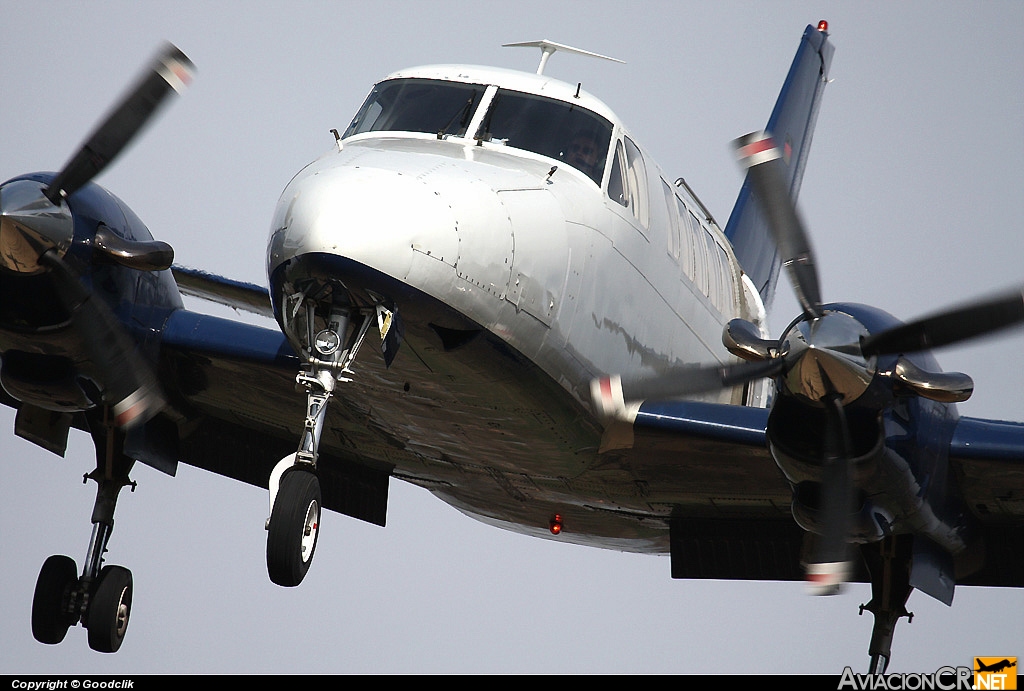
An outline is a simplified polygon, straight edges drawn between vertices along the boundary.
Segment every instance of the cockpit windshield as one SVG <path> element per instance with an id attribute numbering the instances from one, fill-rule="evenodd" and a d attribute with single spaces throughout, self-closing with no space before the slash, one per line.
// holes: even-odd
<path id="1" fill-rule="evenodd" d="M 571 102 L 499 88 L 490 102 L 479 131 L 470 134 L 467 130 L 487 89 L 486 85 L 419 78 L 397 78 L 376 85 L 345 132 L 345 137 L 367 132 L 388 131 L 421 132 L 445 136 L 470 137 L 529 151 L 561 161 L 579 170 L 600 186 L 611 141 L 612 126 L 607 119 Z"/>
<path id="2" fill-rule="evenodd" d="M 464 136 L 471 118 L 485 90 L 483 85 L 425 79 L 393 79 L 376 85 L 345 132 L 345 137 L 365 132 L 378 131 L 399 131 L 432 133 L 440 135 Z"/>
<path id="3" fill-rule="evenodd" d="M 565 162 L 583 172 L 600 185 L 612 133 L 612 127 L 608 120 L 586 109 L 564 101 L 499 88 L 483 124 L 480 136 L 486 141 L 500 141 L 509 146 L 523 149 Z"/>

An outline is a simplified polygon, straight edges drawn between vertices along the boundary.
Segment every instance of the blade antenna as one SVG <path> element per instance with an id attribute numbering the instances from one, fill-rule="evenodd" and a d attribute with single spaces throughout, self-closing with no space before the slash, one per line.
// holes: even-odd
<path id="1" fill-rule="evenodd" d="M 537 47 L 541 49 L 542 55 L 536 74 L 541 75 L 545 67 L 550 56 L 558 50 L 575 54 L 607 60 L 618 63 L 625 64 L 623 60 L 618 59 L 566 45 L 557 43 L 545 39 L 543 40 L 503 44 L 503 47 Z"/>

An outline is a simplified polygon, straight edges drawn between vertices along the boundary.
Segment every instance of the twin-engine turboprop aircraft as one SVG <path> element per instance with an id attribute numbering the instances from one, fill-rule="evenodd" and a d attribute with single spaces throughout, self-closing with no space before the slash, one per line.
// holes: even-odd
<path id="1" fill-rule="evenodd" d="M 33 599 L 32 630 L 41 643 L 59 643 L 71 625 L 83 623 L 95 650 L 116 652 L 125 636 L 132 604 L 132 573 L 104 562 L 117 497 L 137 460 L 173 475 L 179 461 L 270 489 L 267 564 L 273 582 L 298 586 L 312 562 L 322 507 L 384 526 L 391 476 L 419 485 L 481 521 L 527 534 L 614 549 L 670 554 L 673 578 L 808 579 L 815 590 L 831 592 L 847 579 L 872 582 L 872 670 L 886 668 L 894 626 L 913 587 L 949 603 L 955 583 L 1024 586 L 1023 519 L 1015 477 L 1024 459 L 1024 424 L 958 418 L 953 404 L 971 394 L 968 376 L 941 372 L 928 350 L 1024 320 L 1020 291 L 906 325 L 867 305 L 823 304 L 809 242 L 794 209 L 833 50 L 824 23 L 806 30 L 765 133 L 739 141 L 747 178 L 724 231 L 683 180 L 670 183 L 610 109 L 580 87 L 542 74 L 552 52 L 587 52 L 539 40 L 542 58 L 537 74 L 463 65 L 437 65 L 400 71 L 378 83 L 332 150 L 300 171 L 285 188 L 273 218 L 267 258 L 268 289 L 172 265 L 172 254 L 122 202 L 90 180 L 123 149 L 170 93 L 189 82 L 193 66 L 179 50 L 169 47 L 61 172 L 23 175 L 0 185 L 0 397 L 17 411 L 15 434 L 63 455 L 71 426 L 91 433 L 97 449 L 95 526 L 84 565 L 59 555 L 44 562 Z M 783 265 L 804 309 L 781 339 L 770 339 L 764 318 Z M 184 310 L 180 292 L 274 317 L 280 331 Z"/>

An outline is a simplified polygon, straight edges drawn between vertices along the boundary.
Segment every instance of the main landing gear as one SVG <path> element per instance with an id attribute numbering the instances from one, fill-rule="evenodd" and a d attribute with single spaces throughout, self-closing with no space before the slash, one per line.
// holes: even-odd
<path id="1" fill-rule="evenodd" d="M 881 674 L 885 672 L 891 657 L 891 648 L 896 624 L 901 617 L 908 617 L 908 623 L 912 621 L 914 614 L 907 611 L 905 605 L 913 588 L 909 585 L 910 577 L 912 537 L 907 535 L 889 536 L 877 544 L 862 545 L 861 549 L 871 577 L 872 597 L 869 603 L 860 605 L 860 615 L 866 610 L 874 614 L 874 623 L 868 652 L 870 657 L 870 674 Z"/>
<path id="2" fill-rule="evenodd" d="M 305 389 L 307 401 L 304 428 L 296 453 L 288 455 L 277 464 L 270 477 L 270 516 L 267 520 L 267 563 L 269 578 L 276 584 L 287 587 L 297 586 L 302 581 L 310 566 L 317 542 L 322 504 L 317 468 L 319 449 L 328 403 L 338 382 L 351 381 L 346 375 L 374 319 L 375 309 L 331 308 L 325 319 L 316 313 L 318 303 L 297 295 L 297 301 L 291 313 L 293 319 L 302 314 L 306 364 L 296 377 L 297 384 Z M 382 319 L 381 311 L 391 314 L 382 308 L 376 308 L 378 320 Z M 326 324 L 326 328 L 316 331 L 314 323 Z"/>
<path id="3" fill-rule="evenodd" d="M 105 433 L 93 435 L 97 451 L 97 469 L 84 477 L 97 482 L 97 494 L 92 515 L 93 531 L 82 572 L 79 577 L 74 559 L 61 555 L 50 556 L 44 563 L 37 580 L 33 600 L 31 621 L 33 635 L 40 643 L 57 644 L 64 639 L 70 627 L 80 622 L 87 629 L 90 648 L 99 652 L 112 653 L 119 649 L 126 633 L 131 611 L 133 587 L 131 571 L 123 567 L 102 564 L 113 527 L 113 516 L 119 491 L 126 485 L 135 486 L 128 476 L 134 461 L 123 454 L 123 434 L 112 425 L 103 425 Z"/>

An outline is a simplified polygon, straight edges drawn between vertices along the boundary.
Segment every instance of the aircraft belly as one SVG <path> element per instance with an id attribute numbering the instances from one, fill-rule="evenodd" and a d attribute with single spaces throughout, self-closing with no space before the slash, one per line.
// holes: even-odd
<path id="1" fill-rule="evenodd" d="M 428 489 L 469 515 L 516 531 L 549 536 L 548 524 L 555 513 L 565 516 L 567 528 L 558 539 L 623 550 L 658 552 L 668 551 L 668 516 L 682 507 L 689 513 L 708 516 L 737 510 L 777 513 L 776 497 L 765 498 L 762 484 L 721 482 L 721 458 L 700 448 L 642 451 L 640 447 L 599 454 L 603 431 L 570 385 L 586 382 L 584 370 L 572 353 L 556 348 L 543 348 L 550 361 L 523 353 L 497 329 L 484 328 L 442 301 L 411 286 L 418 271 L 448 272 L 448 286 L 461 282 L 453 267 L 424 255 L 413 261 L 409 282 L 399 281 L 349 259 L 321 255 L 321 266 L 308 257 L 302 264 L 317 275 L 333 276 L 354 291 L 370 290 L 395 299 L 406 325 L 405 340 L 390 370 L 385 367 L 371 336 L 355 363 L 353 381 L 340 384 L 330 407 L 321 448 L 329 456 L 392 468 L 395 476 Z M 525 340 L 550 338 L 553 330 L 507 301 L 488 296 L 500 305 L 499 318 L 518 319 L 513 332 Z M 298 437 L 302 421 L 300 405 L 295 405 L 285 436 Z M 735 498 L 736 486 L 757 488 L 752 496 Z M 467 335 L 464 340 L 445 340 L 452 331 Z M 289 408 L 274 406 L 278 419 Z"/>

